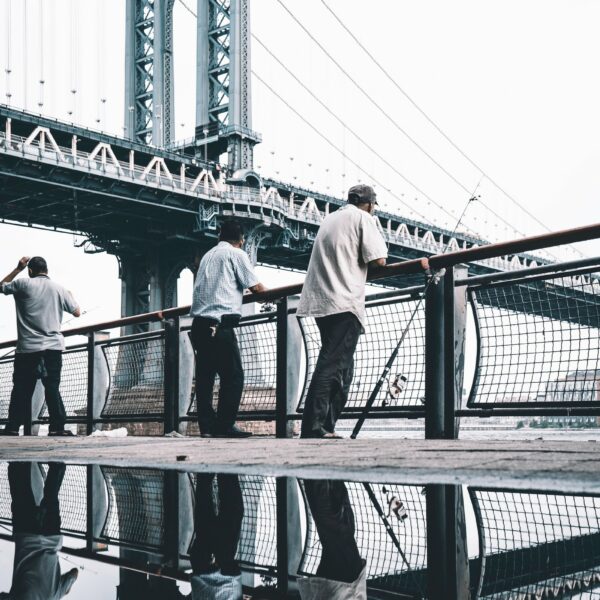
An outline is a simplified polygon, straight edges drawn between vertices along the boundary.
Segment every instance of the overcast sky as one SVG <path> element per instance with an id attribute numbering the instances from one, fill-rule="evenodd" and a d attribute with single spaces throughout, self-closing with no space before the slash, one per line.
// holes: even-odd
<path id="1" fill-rule="evenodd" d="M 600 221 L 600 115 L 600 81 L 598 77 L 600 3 L 590 0 L 419 1 L 383 0 L 371 5 L 358 0 L 325 0 L 391 76 L 389 81 L 342 28 L 321 0 L 285 1 L 285 5 L 359 86 L 354 85 L 306 34 L 278 0 L 251 1 L 253 39 L 253 127 L 264 135 L 255 162 L 262 174 L 296 182 L 338 195 L 355 181 L 374 182 L 386 209 L 453 229 L 473 189 L 481 196 L 481 203 L 472 203 L 460 227 L 495 240 Z M 10 88 L 12 105 L 42 112 L 122 135 L 123 131 L 124 0 L 0 0 L 0 103 Z M 89 323 L 119 314 L 120 289 L 115 258 L 104 255 L 88 256 L 73 246 L 73 236 L 39 232 L 2 225 L 0 270 L 8 272 L 21 254 L 48 256 L 52 274 L 71 288 L 89 313 L 82 318 Z M 175 127 L 178 139 L 192 134 L 194 125 L 195 17 L 177 0 L 175 4 Z M 14 335 L 12 301 L 0 298 L 0 340 Z M 268 48 L 335 116 L 337 120 L 288 74 L 259 42 Z M 331 145 L 280 101 L 261 80 L 267 83 L 325 137 Z M 398 87 L 478 166 L 474 166 L 445 139 Z M 278 272 L 264 276 L 270 286 L 286 282 L 290 277 Z M 538 223 L 491 182 L 490 178 L 544 223 Z M 184 276 L 181 303 L 188 301 L 191 278 Z M 587 255 L 600 252 L 600 243 L 582 246 Z M 356 136 L 360 137 L 382 157 L 375 156 Z M 195 1 L 185 0 L 195 13 Z"/>

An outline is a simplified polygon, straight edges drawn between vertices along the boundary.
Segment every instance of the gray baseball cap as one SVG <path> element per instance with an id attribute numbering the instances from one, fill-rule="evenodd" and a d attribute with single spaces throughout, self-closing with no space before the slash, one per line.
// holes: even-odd
<path id="1" fill-rule="evenodd" d="M 364 203 L 370 203 L 377 204 L 376 195 L 375 191 L 371 186 L 363 184 L 359 184 L 351 187 L 348 191 L 348 201 L 355 204 Z"/>

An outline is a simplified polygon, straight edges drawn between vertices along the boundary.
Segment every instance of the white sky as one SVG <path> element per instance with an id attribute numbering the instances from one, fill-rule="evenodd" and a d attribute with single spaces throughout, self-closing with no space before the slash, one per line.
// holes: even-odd
<path id="1" fill-rule="evenodd" d="M 380 0 L 376 5 L 358 0 L 326 0 L 397 82 L 469 157 L 552 230 L 600 221 L 600 111 L 600 81 L 598 77 L 600 3 L 590 0 L 485 0 L 433 1 Z M 406 216 L 424 215 L 428 221 L 453 229 L 469 195 L 428 159 L 396 127 L 401 127 L 470 191 L 477 186 L 483 202 L 506 220 L 504 224 L 476 202 L 471 205 L 460 228 L 478 232 L 493 241 L 544 231 L 455 151 L 376 68 L 341 28 L 320 0 L 284 1 L 286 5 L 389 115 L 396 126 L 363 97 L 293 21 L 277 0 L 251 0 L 252 32 L 346 124 L 346 129 L 326 112 L 255 42 L 252 49 L 253 70 L 349 157 L 344 159 L 266 89 L 258 79 L 253 80 L 253 126 L 265 140 L 256 150 L 256 163 L 262 173 L 340 195 L 352 182 L 377 180 L 379 196 L 387 208 Z M 42 112 L 122 135 L 123 122 L 124 0 L 0 0 L 0 102 L 5 102 L 8 84 L 14 106 L 39 111 L 41 77 L 45 80 Z M 47 255 L 53 276 L 70 286 L 88 313 L 81 321 L 94 322 L 119 315 L 120 289 L 115 258 L 106 255 L 88 256 L 73 247 L 73 237 L 2 225 L 0 270 L 8 272 L 21 254 Z M 175 85 L 177 138 L 187 137 L 194 131 L 195 19 L 177 0 L 175 11 Z M 433 199 L 431 203 L 352 137 L 351 128 L 398 170 Z M 0 298 L 0 340 L 14 335 L 12 300 Z M 264 275 L 269 285 L 286 284 L 290 277 L 279 271 Z M 190 276 L 183 281 L 181 303 L 188 302 Z M 600 253 L 600 242 L 582 246 L 587 254 Z M 351 164 L 351 160 L 362 165 L 363 173 Z M 10 57 L 11 75 L 4 74 Z M 195 11 L 194 0 L 185 1 Z"/>

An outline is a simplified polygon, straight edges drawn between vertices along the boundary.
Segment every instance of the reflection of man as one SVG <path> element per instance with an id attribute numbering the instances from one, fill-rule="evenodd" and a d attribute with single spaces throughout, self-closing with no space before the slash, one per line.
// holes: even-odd
<path id="1" fill-rule="evenodd" d="M 244 511 L 243 500 L 238 475 L 216 475 L 217 490 L 214 489 L 215 474 L 198 474 L 196 489 L 195 524 L 195 539 L 191 549 L 190 555 L 193 572 L 192 583 L 192 600 L 242 600 L 241 572 L 236 557 Z"/>
<path id="2" fill-rule="evenodd" d="M 41 378 L 45 391 L 45 398 L 49 414 L 50 426 L 49 436 L 71 436 L 71 432 L 64 429 L 66 414 L 59 390 L 62 365 L 62 352 L 65 347 L 64 339 L 60 331 L 64 310 L 78 318 L 81 312 L 71 293 L 62 286 L 49 278 L 47 264 L 44 258 L 38 256 L 33 258 L 23 257 L 13 271 L 0 281 L 0 292 L 6 295 L 14 295 L 17 315 L 18 340 L 15 355 L 13 380 L 14 384 L 9 407 L 8 422 L 0 435 L 18 435 L 20 426 L 25 424 L 27 405 L 31 403 L 37 380 Z M 27 267 L 29 278 L 13 279 Z"/>
<path id="3" fill-rule="evenodd" d="M 58 496 L 65 471 L 64 464 L 54 463 L 50 464 L 43 490 L 43 497 L 39 505 L 35 501 L 32 485 L 32 466 L 39 472 L 38 463 L 9 463 L 8 472 L 12 503 L 13 534 L 15 546 L 12 587 L 9 593 L 0 594 L 0 598 L 7 598 L 13 600 L 57 600 L 67 595 L 79 575 L 76 568 L 61 576 L 58 553 L 62 545 L 60 510 Z"/>
<path id="4" fill-rule="evenodd" d="M 321 225 L 313 247 L 307 273 L 297 311 L 299 317 L 314 317 L 321 336 L 321 348 L 306 398 L 301 431 L 301 437 L 332 438 L 339 437 L 335 432 L 335 425 L 346 403 L 353 375 L 355 350 L 365 321 L 365 286 L 369 267 L 385 265 L 387 255 L 387 247 L 372 215 L 377 204 L 375 191 L 368 185 L 355 185 L 348 191 L 348 204 L 327 216 Z"/>
<path id="5" fill-rule="evenodd" d="M 315 576 L 297 580 L 302 600 L 344 600 L 348 599 L 367 600 L 365 561 L 361 558 L 355 539 L 355 521 L 353 511 L 344 482 L 328 480 L 304 480 L 304 486 L 309 506 L 316 525 L 322 548 L 322 557 Z"/>

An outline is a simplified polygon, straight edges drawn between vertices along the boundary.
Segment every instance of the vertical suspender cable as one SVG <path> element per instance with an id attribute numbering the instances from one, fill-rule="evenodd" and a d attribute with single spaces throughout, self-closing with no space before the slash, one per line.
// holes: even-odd
<path id="1" fill-rule="evenodd" d="M 10 91 L 11 60 L 11 16 L 12 0 L 8 0 L 7 5 L 7 17 L 5 21 L 6 27 L 6 31 L 5 36 L 7 47 L 7 64 L 5 69 L 6 79 L 6 92 L 7 104 L 10 105 L 12 95 Z"/>
<path id="2" fill-rule="evenodd" d="M 45 51 L 44 42 L 44 11 L 43 0 L 39 0 L 39 34 L 40 56 L 40 62 L 39 97 L 38 106 L 41 113 L 44 105 L 44 86 L 45 82 L 44 75 L 44 55 Z"/>
<path id="3" fill-rule="evenodd" d="M 27 50 L 28 42 L 27 38 L 28 22 L 28 4 L 27 0 L 23 0 L 23 28 L 22 37 L 23 59 L 23 107 L 26 111 L 28 107 L 28 55 Z"/>
<path id="4" fill-rule="evenodd" d="M 71 56 L 71 71 L 70 75 L 71 83 L 72 107 L 69 113 L 73 122 L 76 120 L 77 114 L 76 108 L 77 80 L 77 57 L 77 24 L 76 22 L 77 0 L 71 0 L 71 50 L 70 48 Z"/>

